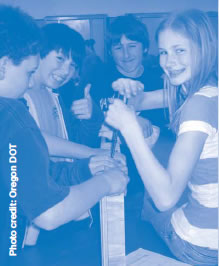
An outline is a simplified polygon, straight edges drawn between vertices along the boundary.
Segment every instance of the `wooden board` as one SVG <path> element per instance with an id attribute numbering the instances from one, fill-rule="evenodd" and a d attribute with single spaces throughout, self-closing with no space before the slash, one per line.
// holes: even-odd
<path id="1" fill-rule="evenodd" d="M 116 196 L 108 196 L 103 198 L 100 203 L 100 216 L 101 232 L 102 266 L 126 266 L 125 257 L 125 228 L 124 205 L 124 194 Z M 101 148 L 109 148 L 109 144 L 102 141 Z"/>

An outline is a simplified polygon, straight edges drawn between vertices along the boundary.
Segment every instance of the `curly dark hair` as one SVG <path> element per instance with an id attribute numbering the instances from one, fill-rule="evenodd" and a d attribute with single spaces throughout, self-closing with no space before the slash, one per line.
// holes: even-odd
<path id="1" fill-rule="evenodd" d="M 41 40 L 41 32 L 39 28 L 32 17 L 28 15 L 22 11 L 18 8 L 5 5 L 0 5 L 0 58 L 6 56 L 11 59 L 14 64 L 18 65 L 27 57 L 31 55 L 35 55 L 39 53 Z"/>

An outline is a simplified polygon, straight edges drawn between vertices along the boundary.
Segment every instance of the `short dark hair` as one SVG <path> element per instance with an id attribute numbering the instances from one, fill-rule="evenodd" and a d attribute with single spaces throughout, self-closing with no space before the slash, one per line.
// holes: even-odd
<path id="1" fill-rule="evenodd" d="M 35 55 L 39 53 L 40 47 L 41 37 L 40 30 L 32 17 L 28 15 L 22 11 L 18 8 L 0 4 L 0 58 L 6 56 L 11 59 L 14 64 L 18 65 L 27 57 L 31 55 Z"/>
<path id="2" fill-rule="evenodd" d="M 123 35 L 125 35 L 128 39 L 136 41 L 141 42 L 143 46 L 143 49 L 148 49 L 149 47 L 149 36 L 147 28 L 145 24 L 144 24 L 135 17 L 132 15 L 123 15 L 125 16 L 120 16 L 116 17 L 110 25 L 109 24 L 107 35 L 107 43 L 109 50 L 114 45 L 118 44 L 119 43 L 122 36 Z"/>
<path id="3" fill-rule="evenodd" d="M 42 27 L 43 41 L 42 49 L 41 50 L 40 54 L 41 58 L 43 58 L 49 54 L 53 50 L 57 51 L 61 50 L 65 56 L 69 57 L 69 55 L 70 55 L 73 61 L 79 66 L 81 66 L 82 61 L 85 55 L 85 45 L 84 40 L 80 33 L 79 33 L 65 24 L 59 23 L 52 23 L 46 25 Z"/>

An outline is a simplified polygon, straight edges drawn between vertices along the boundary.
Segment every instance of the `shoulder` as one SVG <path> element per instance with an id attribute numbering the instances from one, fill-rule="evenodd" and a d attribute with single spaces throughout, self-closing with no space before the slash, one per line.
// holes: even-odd
<path id="1" fill-rule="evenodd" d="M 24 94 L 24 98 L 28 100 L 29 99 L 38 99 L 43 100 L 46 96 L 51 94 L 49 90 L 48 89 L 44 89 L 38 88 L 40 89 L 32 89 L 26 90 L 28 91 Z"/>
<path id="2" fill-rule="evenodd" d="M 23 103 L 16 99 L 12 99 L 4 98 L 0 97 L 0 120 L 1 124 L 0 133 L 1 137 L 4 136 L 8 136 L 13 133 L 13 134 L 21 129 L 26 128 L 35 128 L 37 127 L 34 121 L 28 111 L 26 107 Z"/>
<path id="3" fill-rule="evenodd" d="M 0 98 L 0 119 L 2 122 L 2 123 L 6 122 L 5 123 L 9 120 L 13 120 L 13 121 L 21 126 L 21 127 L 26 125 L 25 121 L 28 120 L 32 120 L 26 107 L 22 102 L 16 99 Z"/>
<path id="4" fill-rule="evenodd" d="M 188 129 L 189 128 L 194 130 L 199 128 L 200 131 L 204 131 L 209 134 L 216 131 L 218 127 L 218 99 L 217 101 L 218 89 L 215 87 L 203 87 L 188 100 L 183 107 L 180 119 L 180 129 L 182 130 L 183 127 Z"/>
<path id="5" fill-rule="evenodd" d="M 182 112 L 182 116 L 184 116 L 186 120 L 187 119 L 196 119 L 208 119 L 211 117 L 217 117 L 217 110 L 218 104 L 217 100 L 218 92 L 218 88 L 216 87 L 203 87 L 197 92 L 186 102 Z"/>
<path id="6" fill-rule="evenodd" d="M 202 88 L 201 89 L 193 95 L 197 96 L 197 95 L 201 96 L 208 97 L 206 98 L 218 97 L 218 87 L 210 86 L 206 86 Z"/>

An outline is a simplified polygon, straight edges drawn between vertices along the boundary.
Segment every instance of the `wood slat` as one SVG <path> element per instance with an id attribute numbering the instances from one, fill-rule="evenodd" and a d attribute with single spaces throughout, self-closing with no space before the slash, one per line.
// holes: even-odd
<path id="1" fill-rule="evenodd" d="M 124 204 L 124 194 L 116 196 L 108 196 L 103 198 L 100 203 L 100 213 L 101 235 L 102 262 L 102 266 L 126 266 L 125 249 L 125 227 Z M 107 143 L 103 140 L 100 148 L 109 148 L 109 143 Z M 118 145 L 117 149 L 118 151 L 119 147 Z"/>

